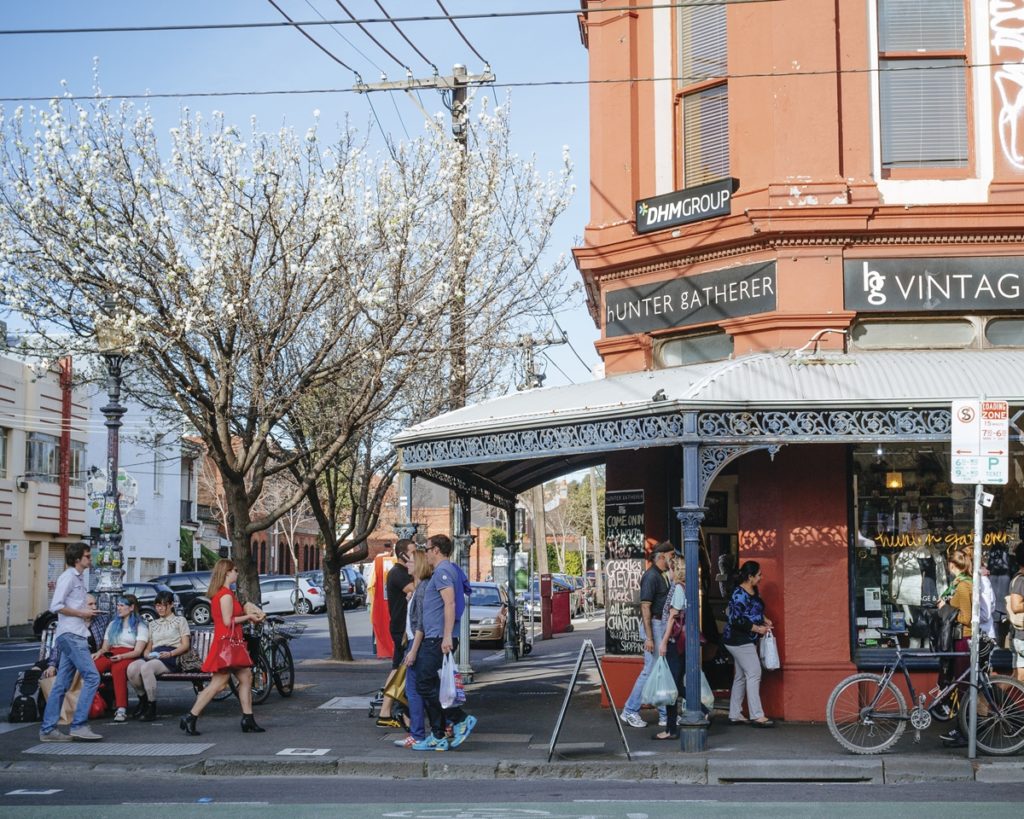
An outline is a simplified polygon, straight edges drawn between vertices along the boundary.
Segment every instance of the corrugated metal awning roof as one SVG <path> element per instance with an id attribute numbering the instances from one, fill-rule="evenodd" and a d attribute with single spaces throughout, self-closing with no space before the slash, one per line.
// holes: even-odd
<path id="1" fill-rule="evenodd" d="M 947 407 L 953 399 L 984 396 L 1006 400 L 1011 404 L 1024 404 L 1024 350 L 1014 349 L 829 353 L 801 356 L 792 352 L 752 354 L 733 360 L 620 375 L 581 384 L 538 389 L 488 401 L 454 411 L 409 428 L 393 439 L 396 446 L 510 430 L 541 429 L 570 423 L 661 414 L 675 410 L 724 408 L 739 409 L 869 409 L 873 407 Z"/>

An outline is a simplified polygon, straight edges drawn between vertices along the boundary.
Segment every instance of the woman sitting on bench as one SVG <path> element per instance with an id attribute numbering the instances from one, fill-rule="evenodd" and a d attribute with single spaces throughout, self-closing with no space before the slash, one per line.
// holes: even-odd
<path id="1" fill-rule="evenodd" d="M 130 662 L 141 656 L 149 638 L 149 628 L 140 615 L 138 600 L 134 595 L 126 594 L 116 598 L 116 616 L 107 627 L 102 644 L 93 658 L 97 669 L 101 675 L 107 671 L 111 673 L 114 687 L 116 711 L 114 722 L 124 722 L 127 718 L 128 692 L 127 671 Z"/>
<path id="2" fill-rule="evenodd" d="M 135 689 L 139 699 L 139 704 L 131 716 L 142 721 L 149 722 L 156 719 L 156 700 L 157 678 L 169 671 L 179 671 L 179 658 L 190 650 L 191 638 L 189 626 L 185 618 L 175 614 L 173 606 L 173 592 L 161 591 L 156 594 L 155 603 L 158 617 L 149 624 L 150 637 L 143 656 L 130 664 L 127 669 L 127 677 Z"/>

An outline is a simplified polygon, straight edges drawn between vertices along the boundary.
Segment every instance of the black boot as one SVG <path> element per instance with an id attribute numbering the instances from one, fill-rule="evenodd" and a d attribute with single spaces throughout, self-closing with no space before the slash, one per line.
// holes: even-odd
<path id="1" fill-rule="evenodd" d="M 156 700 L 147 701 L 145 711 L 140 718 L 140 721 L 145 722 L 153 722 L 156 718 Z"/>
<path id="2" fill-rule="evenodd" d="M 149 701 L 145 692 L 143 692 L 138 694 L 138 703 L 136 707 L 128 716 L 132 719 L 139 719 L 145 714 Z"/>
<path id="3" fill-rule="evenodd" d="M 197 716 L 190 712 L 180 718 L 179 727 L 189 736 L 197 736 L 201 734 L 196 730 Z"/>
<path id="4" fill-rule="evenodd" d="M 255 732 L 256 733 L 264 732 L 266 730 L 256 724 L 253 714 L 242 714 L 241 727 L 243 733 Z"/>

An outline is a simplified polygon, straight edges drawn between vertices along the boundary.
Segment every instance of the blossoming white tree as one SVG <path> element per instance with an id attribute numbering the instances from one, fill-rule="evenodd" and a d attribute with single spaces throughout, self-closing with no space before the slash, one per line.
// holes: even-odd
<path id="1" fill-rule="evenodd" d="M 570 195 L 568 159 L 559 173 L 546 177 L 510 151 L 507 110 L 482 111 L 474 122 L 464 186 L 460 187 L 456 151 L 437 123 L 428 123 L 422 135 L 375 155 L 349 130 L 326 146 L 314 126 L 305 134 L 260 132 L 253 123 L 245 134 L 216 114 L 209 120 L 187 111 L 161 146 L 153 119 L 146 109 L 56 99 L 46 109 L 0 113 L 0 298 L 62 353 L 94 353 L 96 326 L 109 319 L 123 332 L 134 371 L 128 387 L 171 414 L 184 415 L 203 441 L 222 478 L 234 555 L 241 565 L 243 587 L 251 596 L 257 588 L 250 538 L 300 503 L 331 460 L 357 445 L 372 426 L 392 417 L 400 396 L 428 394 L 446 381 L 452 304 L 462 308 L 471 395 L 487 388 L 507 365 L 516 335 L 532 320 L 563 302 L 562 261 L 542 268 L 554 221 Z M 318 423 L 315 448 L 292 446 L 288 420 L 299 412 L 304 395 L 334 393 L 330 417 Z M 256 506 L 266 481 L 288 470 L 295 489 L 272 505 Z M 467 203 L 460 226 L 453 224 L 453 196 L 464 189 Z M 466 266 L 465 292 L 453 293 L 455 264 Z"/>

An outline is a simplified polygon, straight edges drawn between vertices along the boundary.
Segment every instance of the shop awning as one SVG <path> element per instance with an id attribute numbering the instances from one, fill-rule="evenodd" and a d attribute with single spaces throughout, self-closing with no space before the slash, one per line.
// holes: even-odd
<path id="1" fill-rule="evenodd" d="M 676 444 L 697 439 L 704 443 L 844 441 L 884 440 L 898 437 L 907 440 L 934 440 L 949 434 L 951 400 L 984 397 L 1009 401 L 1011 408 L 1024 406 L 1024 349 L 988 349 L 799 354 L 791 351 L 753 354 L 732 360 L 626 374 L 577 385 L 536 389 L 477 404 L 426 421 L 401 433 L 392 442 L 401 449 L 404 470 L 480 490 L 474 495 L 507 499 L 539 482 L 603 461 L 608 452 Z M 684 430 L 683 415 L 698 412 L 696 431 Z"/>

